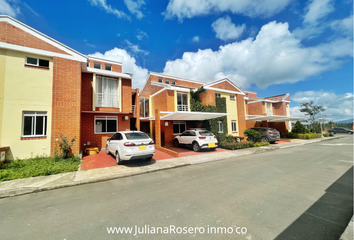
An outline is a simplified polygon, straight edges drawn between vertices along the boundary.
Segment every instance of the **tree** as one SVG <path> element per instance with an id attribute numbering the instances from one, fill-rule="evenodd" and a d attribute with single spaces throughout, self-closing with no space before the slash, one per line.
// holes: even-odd
<path id="1" fill-rule="evenodd" d="M 206 91 L 207 90 L 202 87 L 204 86 L 202 86 L 199 88 L 195 91 L 194 92 L 191 88 L 190 93 L 191 99 L 193 99 L 197 102 L 200 102 L 200 95 L 201 93 L 205 93 Z"/>
<path id="2" fill-rule="evenodd" d="M 318 114 L 325 111 L 325 109 L 323 106 L 319 105 L 314 105 L 314 103 L 315 102 L 312 101 L 308 102 L 300 103 L 301 109 L 300 107 L 300 112 L 303 112 L 307 118 L 307 120 L 311 123 L 311 127 L 312 126 L 316 119 Z"/>
<path id="3" fill-rule="evenodd" d="M 303 124 L 302 125 L 300 121 L 296 121 L 295 125 L 292 127 L 292 131 L 290 131 L 294 133 L 298 133 L 302 134 L 306 133 L 306 128 Z"/>

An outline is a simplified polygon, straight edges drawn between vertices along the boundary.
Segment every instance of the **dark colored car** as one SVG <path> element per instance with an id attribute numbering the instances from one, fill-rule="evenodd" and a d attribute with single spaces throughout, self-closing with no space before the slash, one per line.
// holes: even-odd
<path id="1" fill-rule="evenodd" d="M 273 128 L 263 127 L 257 127 L 253 128 L 250 128 L 257 131 L 261 134 L 261 139 L 259 139 L 263 142 L 267 142 L 274 143 L 279 140 L 280 140 L 280 132 Z"/>
<path id="2" fill-rule="evenodd" d="M 343 128 L 333 128 L 327 131 L 330 133 L 334 133 L 332 134 L 340 133 L 353 134 L 354 131 L 349 129 Z"/>

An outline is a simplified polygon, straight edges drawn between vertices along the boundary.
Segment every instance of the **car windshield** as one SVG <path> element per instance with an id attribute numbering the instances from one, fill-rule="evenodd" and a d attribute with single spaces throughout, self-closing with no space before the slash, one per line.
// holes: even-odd
<path id="1" fill-rule="evenodd" d="M 142 132 L 132 132 L 130 133 L 125 133 L 125 135 L 128 140 L 147 139 L 150 137 L 148 136 L 144 133 Z"/>
<path id="2" fill-rule="evenodd" d="M 199 135 L 204 136 L 213 136 L 213 133 L 212 133 L 208 131 L 199 131 Z"/>

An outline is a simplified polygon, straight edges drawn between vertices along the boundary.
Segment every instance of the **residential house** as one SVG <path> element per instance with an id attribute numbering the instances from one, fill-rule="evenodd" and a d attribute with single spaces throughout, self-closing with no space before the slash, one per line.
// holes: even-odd
<path id="1" fill-rule="evenodd" d="M 80 53 L 34 29 L 8 16 L 0 16 L 0 147 L 5 146 L 10 149 L 7 153 L 7 159 L 26 158 L 38 155 L 50 155 L 54 153 L 62 133 L 69 139 L 76 137 L 73 148 L 73 153 L 77 154 L 87 146 L 105 148 L 106 139 L 119 130 L 127 130 L 136 128 L 135 102 L 138 98 L 138 90 L 132 90 L 132 74 L 122 73 L 122 63 L 90 57 Z"/>

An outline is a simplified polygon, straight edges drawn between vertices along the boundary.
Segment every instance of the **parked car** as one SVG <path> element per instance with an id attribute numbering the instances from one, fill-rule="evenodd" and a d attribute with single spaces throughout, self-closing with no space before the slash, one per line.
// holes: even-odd
<path id="1" fill-rule="evenodd" d="M 257 131 L 261 134 L 261 139 L 259 139 L 263 142 L 266 142 L 275 143 L 275 142 L 280 140 L 280 132 L 273 128 L 263 127 L 257 127 L 253 128 L 250 128 Z"/>
<path id="2" fill-rule="evenodd" d="M 197 152 L 201 150 L 202 149 L 206 149 L 215 150 L 218 146 L 218 142 L 216 137 L 212 132 L 202 129 L 191 129 L 186 131 L 185 131 L 174 139 L 174 146 L 177 147 L 184 145 L 191 146 L 193 150 L 193 151 Z"/>
<path id="3" fill-rule="evenodd" d="M 331 128 L 333 129 L 329 129 L 328 132 L 330 133 L 337 134 L 335 133 L 340 133 L 353 134 L 354 131 L 349 129 L 343 128 Z"/>
<path id="4" fill-rule="evenodd" d="M 140 131 L 121 131 L 113 134 L 111 138 L 107 139 L 106 150 L 106 154 L 114 154 L 117 164 L 120 164 L 124 160 L 145 159 L 148 161 L 150 161 L 155 153 L 154 141 L 146 134 Z"/>

